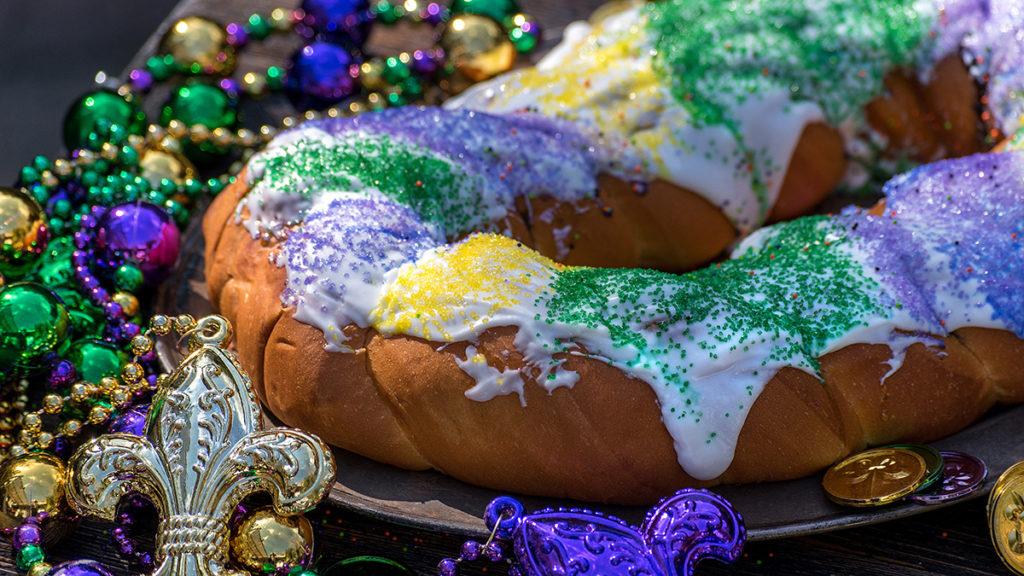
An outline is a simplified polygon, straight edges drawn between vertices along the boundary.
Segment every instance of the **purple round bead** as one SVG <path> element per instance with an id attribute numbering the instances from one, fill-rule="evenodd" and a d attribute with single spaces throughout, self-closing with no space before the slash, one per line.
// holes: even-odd
<path id="1" fill-rule="evenodd" d="M 149 405 L 141 405 L 132 407 L 110 422 L 108 426 L 108 431 L 112 433 L 125 433 L 140 436 L 144 434 Z"/>
<path id="2" fill-rule="evenodd" d="M 478 559 L 481 553 L 483 547 L 478 541 L 472 540 L 468 540 L 463 545 L 461 549 L 461 558 L 467 561 L 474 561 Z"/>
<path id="3" fill-rule="evenodd" d="M 122 204 L 112 207 L 97 223 L 96 239 L 97 255 L 104 266 L 112 268 L 123 261 L 136 265 L 143 273 L 145 280 L 150 283 L 159 282 L 171 271 L 178 257 L 180 245 L 180 232 L 168 214 L 162 209 L 152 204 L 139 202 Z"/>
<path id="4" fill-rule="evenodd" d="M 130 82 L 133 89 L 140 92 L 145 92 L 151 89 L 153 85 L 154 79 L 151 73 L 146 70 L 140 69 L 133 69 L 129 75 Z"/>
<path id="5" fill-rule="evenodd" d="M 309 31 L 317 35 L 324 40 L 356 48 L 361 48 L 368 37 L 370 31 L 369 4 L 368 0 L 304 0 L 301 5 L 304 17 L 302 22 Z"/>
<path id="6" fill-rule="evenodd" d="M 438 574 L 441 576 L 456 576 L 458 572 L 458 564 L 453 558 L 445 558 L 440 561 L 438 565 Z"/>
<path id="7" fill-rule="evenodd" d="M 286 88 L 290 96 L 300 108 L 324 109 L 354 94 L 357 89 L 358 68 L 354 58 L 350 52 L 343 47 L 323 42 L 314 42 L 303 47 L 293 56 L 287 76 Z"/>
<path id="8" fill-rule="evenodd" d="M 48 377 L 48 384 L 51 389 L 57 389 L 66 387 L 74 382 L 77 374 L 73 363 L 67 360 L 62 359 L 54 364 Z"/>
<path id="9" fill-rule="evenodd" d="M 96 561 L 88 560 L 77 560 L 61 563 L 54 567 L 49 574 L 49 576 L 112 576 L 110 572 L 103 566 Z"/>
<path id="10" fill-rule="evenodd" d="M 38 545 L 42 539 L 42 532 L 40 527 L 36 524 L 30 524 L 26 523 L 18 526 L 13 537 L 13 545 L 15 549 L 20 549 L 27 545 Z"/>
<path id="11" fill-rule="evenodd" d="M 501 562 L 504 558 L 504 552 L 500 544 L 496 542 L 492 542 L 483 547 L 483 553 L 486 558 L 492 562 Z"/>

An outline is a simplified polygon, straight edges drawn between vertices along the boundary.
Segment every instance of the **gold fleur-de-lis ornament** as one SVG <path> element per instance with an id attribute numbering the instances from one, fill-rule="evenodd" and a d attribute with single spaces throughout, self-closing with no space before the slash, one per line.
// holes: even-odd
<path id="1" fill-rule="evenodd" d="M 221 316 L 208 316 L 198 321 L 184 337 L 189 353 L 169 378 L 164 379 L 154 397 L 144 437 L 118 433 L 100 436 L 81 446 L 69 462 L 68 501 L 79 512 L 113 520 L 119 499 L 130 493 L 140 493 L 153 502 L 160 515 L 157 537 L 155 576 L 214 576 L 235 573 L 229 562 L 229 521 L 241 499 L 255 492 L 269 492 L 275 513 L 294 516 L 312 508 L 327 494 L 335 476 L 335 464 L 329 448 L 316 436 L 290 428 L 263 428 L 262 413 L 248 377 L 227 347 L 231 336 L 230 324 Z"/>

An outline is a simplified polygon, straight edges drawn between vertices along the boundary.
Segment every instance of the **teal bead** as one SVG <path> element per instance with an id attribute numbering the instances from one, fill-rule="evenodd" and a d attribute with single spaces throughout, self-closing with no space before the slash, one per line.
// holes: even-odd
<path id="1" fill-rule="evenodd" d="M 115 274 L 115 284 L 118 290 L 130 292 L 134 292 L 140 288 L 144 281 L 144 277 L 143 273 L 138 267 L 128 264 L 123 264 L 116 269 Z"/>
<path id="2" fill-rule="evenodd" d="M 16 567 L 20 570 L 27 571 L 36 564 L 44 560 L 44 555 L 42 550 L 39 545 L 33 544 L 23 546 L 17 553 L 16 558 Z"/>
<path id="3" fill-rule="evenodd" d="M 222 191 L 225 186 L 224 181 L 219 178 L 212 178 L 207 181 L 207 187 L 211 195 L 215 195 Z"/>
<path id="4" fill-rule="evenodd" d="M 21 169 L 20 176 L 20 180 L 22 184 L 27 185 L 40 181 L 40 172 L 32 166 L 25 166 Z"/>
<path id="5" fill-rule="evenodd" d="M 421 82 L 416 78 L 412 77 L 406 79 L 398 85 L 403 96 L 410 99 L 414 99 L 423 94 L 423 88 Z"/>
<path id="6" fill-rule="evenodd" d="M 135 149 L 130 146 L 125 145 L 120 149 L 119 159 L 122 164 L 128 166 L 134 166 L 138 164 L 139 160 L 139 154 Z"/>
<path id="7" fill-rule="evenodd" d="M 511 16 L 520 11 L 518 4 L 515 0 L 453 0 L 450 9 L 451 15 L 466 14 L 474 14 L 488 17 L 499 23 L 503 22 L 507 17 Z"/>
<path id="8" fill-rule="evenodd" d="M 195 197 L 199 196 L 202 192 L 203 185 L 201 181 L 196 179 L 187 179 L 184 184 L 184 191 L 187 195 L 191 197 Z"/>
<path id="9" fill-rule="evenodd" d="M 81 148 L 90 143 L 90 137 L 100 132 L 111 132 L 111 126 L 118 125 L 128 134 L 142 134 L 146 128 L 147 122 L 145 114 L 135 102 L 107 89 L 100 89 L 88 93 L 79 98 L 71 107 L 65 117 L 63 128 L 64 143 L 69 150 Z"/>
<path id="10" fill-rule="evenodd" d="M 51 165 L 49 159 L 45 156 L 41 155 L 37 155 L 33 160 L 33 167 L 37 170 L 41 172 L 50 169 Z"/>
<path id="11" fill-rule="evenodd" d="M 42 367 L 47 356 L 62 349 L 69 334 L 70 321 L 67 308 L 55 294 L 40 284 L 29 282 L 10 284 L 0 292 L 0 370 L 7 376 L 28 374 Z"/>
<path id="12" fill-rule="evenodd" d="M 89 169 L 82 172 L 80 177 L 80 181 L 82 185 L 88 187 L 96 185 L 99 181 L 99 175 L 96 171 Z"/>
<path id="13" fill-rule="evenodd" d="M 78 376 L 83 379 L 92 382 L 98 382 L 106 376 L 118 376 L 122 364 L 127 361 L 127 355 L 110 344 L 94 338 L 89 338 L 77 341 L 71 345 L 67 357 L 75 366 Z"/>
<path id="14" fill-rule="evenodd" d="M 213 85 L 198 83 L 189 83 L 175 90 L 162 110 L 161 121 L 165 126 L 172 120 L 179 120 L 190 126 L 201 125 L 211 129 L 222 127 L 228 128 L 234 126 L 237 120 L 237 114 L 234 102 L 222 88 Z"/>

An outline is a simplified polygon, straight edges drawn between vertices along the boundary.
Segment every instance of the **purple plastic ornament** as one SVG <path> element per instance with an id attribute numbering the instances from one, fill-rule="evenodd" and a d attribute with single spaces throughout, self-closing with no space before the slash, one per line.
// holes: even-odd
<path id="1" fill-rule="evenodd" d="M 611 516 L 580 509 L 549 509 L 523 515 L 521 503 L 505 496 L 492 501 L 485 514 L 486 523 L 499 539 L 511 539 L 514 547 L 514 567 L 524 576 L 544 576 L 560 574 L 691 576 L 698 562 L 707 558 L 733 563 L 740 555 L 747 535 L 742 518 L 723 497 L 706 490 L 684 489 L 658 503 L 648 514 L 639 529 Z"/>
<path id="2" fill-rule="evenodd" d="M 103 566 L 96 561 L 88 560 L 77 560 L 62 563 L 57 565 L 50 571 L 48 576 L 112 576 L 110 572 Z"/>
<path id="3" fill-rule="evenodd" d="M 368 0 L 304 0 L 300 6 L 304 14 L 299 32 L 309 37 L 316 35 L 323 40 L 341 44 L 351 48 L 361 49 L 369 35 L 371 20 Z"/>
<path id="4" fill-rule="evenodd" d="M 927 505 L 941 503 L 959 499 L 976 491 L 983 485 L 987 475 L 987 467 L 983 461 L 969 454 L 953 451 L 941 451 L 944 467 L 942 478 L 926 491 L 910 495 L 908 499 L 917 503 Z"/>
<path id="5" fill-rule="evenodd" d="M 342 47 L 324 42 L 313 42 L 298 50 L 293 57 L 287 74 L 286 87 L 288 93 L 299 107 L 321 109 L 328 107 L 354 94 L 357 89 L 358 67 L 352 54 Z"/>
<path id="6" fill-rule="evenodd" d="M 114 206 L 101 216 L 96 225 L 96 250 L 100 265 L 111 270 L 124 261 L 137 266 L 143 273 L 146 282 L 155 283 L 163 279 L 172 269 L 178 257 L 180 245 L 180 232 L 168 214 L 156 205 L 140 202 Z"/>
<path id="7" fill-rule="evenodd" d="M 144 434 L 149 407 L 148 405 L 135 405 L 125 411 L 119 416 L 110 422 L 108 426 L 108 432 L 113 433 L 125 433 L 140 436 Z"/>

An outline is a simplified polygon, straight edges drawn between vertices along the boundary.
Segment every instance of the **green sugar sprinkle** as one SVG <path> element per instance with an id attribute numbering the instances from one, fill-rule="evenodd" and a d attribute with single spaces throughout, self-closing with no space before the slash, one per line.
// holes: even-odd
<path id="1" fill-rule="evenodd" d="M 485 223 L 487 210 L 483 196 L 478 191 L 483 189 L 482 182 L 449 161 L 422 147 L 382 134 L 358 134 L 351 138 L 335 139 L 328 142 L 312 139 L 300 140 L 287 146 L 269 150 L 263 155 L 265 170 L 258 184 L 280 191 L 309 197 L 323 191 L 338 191 L 365 193 L 375 190 L 394 201 L 412 208 L 425 222 L 443 226 L 448 235 L 453 235 L 470 231 Z"/>
<path id="2" fill-rule="evenodd" d="M 830 341 L 865 323 L 870 314 L 886 314 L 877 297 L 881 288 L 842 247 L 848 242 L 841 228 L 824 216 L 805 218 L 773 227 L 762 247 L 752 248 L 735 258 L 685 275 L 676 275 L 650 270 L 585 268 L 569 268 L 559 273 L 549 300 L 547 321 L 607 329 L 614 347 L 632 346 L 638 352 L 631 366 L 659 370 L 667 381 L 685 391 L 688 386 L 686 375 L 673 372 L 681 365 L 684 373 L 694 364 L 672 360 L 686 357 L 684 346 L 698 348 L 709 358 L 714 359 L 722 350 L 740 350 L 768 339 L 780 342 L 762 364 L 785 362 L 817 369 L 817 357 Z M 655 335 L 653 347 L 641 334 L 641 329 Z"/>
<path id="3" fill-rule="evenodd" d="M 817 102 L 834 125 L 858 113 L 869 100 L 881 92 L 884 74 L 894 68 L 913 64 L 924 52 L 935 15 L 924 14 L 915 0 L 823 0 L 815 3 L 804 0 L 665 0 L 647 4 L 649 30 L 656 49 L 655 68 L 669 81 L 674 94 L 699 122 L 734 126 L 736 120 L 728 116 L 727 105 L 773 88 L 789 90 L 792 99 Z"/>

